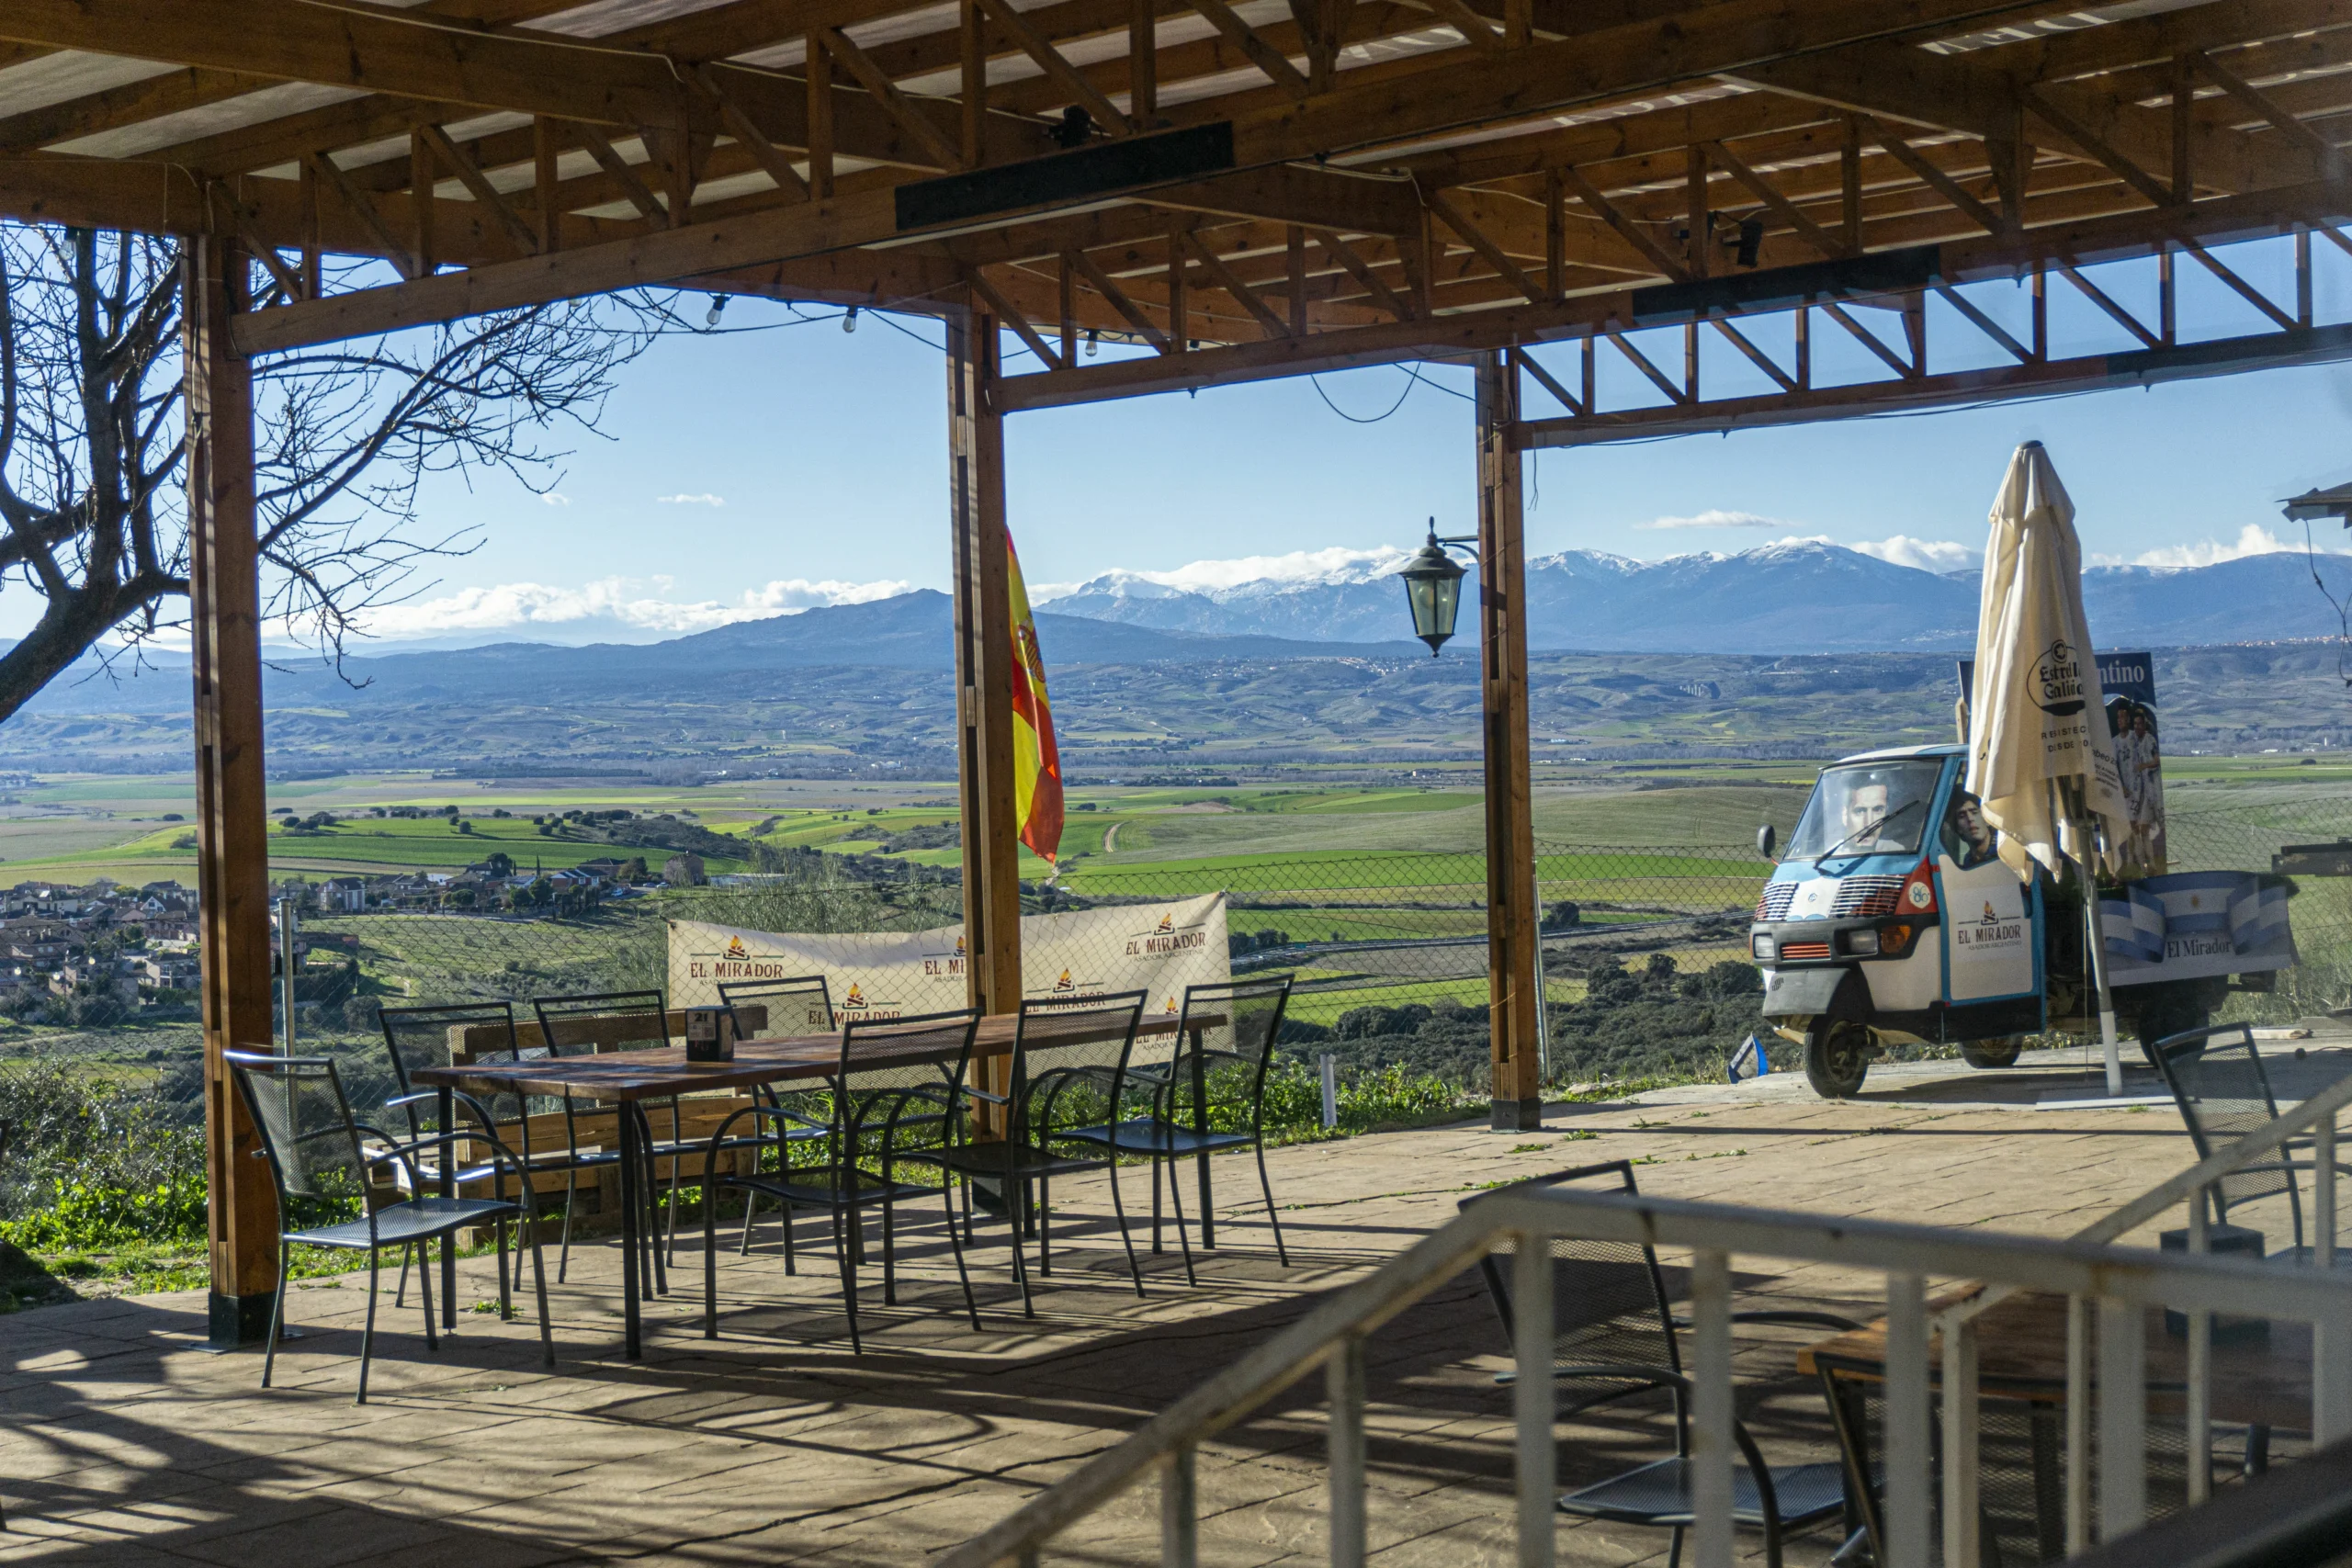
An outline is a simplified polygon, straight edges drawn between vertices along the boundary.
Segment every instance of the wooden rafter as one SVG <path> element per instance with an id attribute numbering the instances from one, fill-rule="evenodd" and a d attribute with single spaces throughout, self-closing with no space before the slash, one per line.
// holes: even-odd
<path id="1" fill-rule="evenodd" d="M 962 165 L 963 156 L 958 141 L 932 120 L 906 94 L 899 90 L 865 51 L 836 28 L 820 28 L 811 36 L 820 39 L 827 54 L 844 67 L 909 135 L 922 145 L 941 166 L 952 168 Z"/>
<path id="2" fill-rule="evenodd" d="M 662 204 L 633 166 L 627 162 L 596 127 L 577 123 L 571 128 L 571 132 L 646 221 L 666 225 L 669 219 Z"/>
<path id="3" fill-rule="evenodd" d="M 1790 199 L 1717 141 L 1699 143 L 1693 154 L 1724 170 L 1809 244 L 1827 257 L 1849 254 L 1849 249 L 1795 207 Z"/>
<path id="4" fill-rule="evenodd" d="M 1021 310 L 1008 300 L 980 271 L 973 269 L 965 274 L 967 285 L 984 299 L 1001 321 L 1012 329 L 1042 362 L 1050 367 L 1067 368 L 1070 363 L 1067 355 L 1050 347 Z"/>
<path id="5" fill-rule="evenodd" d="M 1661 273 L 1675 280 L 1687 280 L 1691 274 L 1682 259 L 1672 255 L 1609 198 L 1575 166 L 1563 166 L 1556 171 L 1566 189 L 1636 250 Z"/>
<path id="6" fill-rule="evenodd" d="M 805 200 L 809 194 L 809 186 L 788 157 L 730 96 L 718 73 L 707 63 L 696 70 L 695 79 L 709 97 L 731 137 L 750 152 L 775 185 L 789 197 Z"/>
<path id="7" fill-rule="evenodd" d="M 1311 236 L 1317 247 L 1346 272 L 1385 310 L 1398 321 L 1412 320 L 1414 313 L 1408 302 L 1392 290 L 1346 241 L 1336 234 L 1318 232 Z"/>
<path id="8" fill-rule="evenodd" d="M 1306 97 L 1312 90 L 1308 81 L 1280 51 L 1275 49 L 1241 19 L 1224 0 L 1190 0 L 1191 5 L 1253 63 L 1275 85 L 1295 97 Z"/>
<path id="9" fill-rule="evenodd" d="M 1429 209 L 1448 226 L 1483 260 L 1526 299 L 1533 302 L 1545 297 L 1543 291 L 1496 243 L 1442 193 L 1431 192 L 1427 198 Z"/>
<path id="10" fill-rule="evenodd" d="M 1164 355 L 1174 349 L 1170 335 L 1150 320 L 1130 296 L 1084 251 L 1075 251 L 1069 254 L 1070 263 L 1136 332 Z"/>
<path id="11" fill-rule="evenodd" d="M 338 166 L 324 154 L 314 154 L 305 162 L 322 186 L 334 190 L 345 206 L 378 241 L 382 254 L 403 276 L 414 277 L 419 270 L 407 243 L 397 235 L 368 196 L 356 188 Z"/>
<path id="12" fill-rule="evenodd" d="M 1198 258 L 1220 288 L 1253 316 L 1268 338 L 1293 336 L 1292 329 L 1253 289 L 1238 276 L 1196 231 L 1186 230 L 1182 236 L 1186 249 Z"/>
<path id="13" fill-rule="evenodd" d="M 1101 91 L 1055 49 L 1051 42 L 1005 0 L 978 0 L 981 10 L 1017 41 L 1022 50 L 1099 125 L 1114 137 L 1133 134 L 1134 125 Z"/>
<path id="14" fill-rule="evenodd" d="M 444 165 L 456 175 L 477 202 L 482 203 L 524 253 L 534 254 L 541 249 L 541 236 L 487 178 L 464 149 L 452 141 L 440 126 L 425 126 L 417 132 Z"/>

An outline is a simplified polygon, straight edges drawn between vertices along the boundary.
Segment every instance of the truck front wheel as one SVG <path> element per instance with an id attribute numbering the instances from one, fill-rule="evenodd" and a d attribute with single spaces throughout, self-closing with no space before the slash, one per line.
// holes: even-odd
<path id="1" fill-rule="evenodd" d="M 2139 1005 L 2132 1028 L 2150 1067 L 2158 1067 L 2155 1047 L 2157 1043 L 2177 1034 L 2207 1027 L 2211 1010 L 2194 985 L 2181 984 L 2147 987 L 2155 993 Z"/>
<path id="2" fill-rule="evenodd" d="M 1805 1072 L 1809 1084 L 1818 1095 L 1827 1099 L 1851 1098 L 1860 1093 L 1872 1052 L 1869 1028 L 1857 1019 L 1825 1014 L 1815 1019 L 1806 1032 Z"/>

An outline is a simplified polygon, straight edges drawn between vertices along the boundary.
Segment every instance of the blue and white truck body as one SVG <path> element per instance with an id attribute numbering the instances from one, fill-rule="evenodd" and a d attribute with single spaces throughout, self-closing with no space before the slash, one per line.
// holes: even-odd
<path id="1" fill-rule="evenodd" d="M 1807 1077 L 1826 1097 L 1856 1093 L 1870 1062 L 1894 1044 L 1959 1043 L 1973 1065 L 2008 1066 L 2026 1034 L 2088 1024 L 2081 894 L 2056 887 L 2045 874 L 2025 883 L 1994 853 L 1994 838 L 1964 785 L 1965 750 L 1948 743 L 1862 753 L 1826 767 L 1759 897 L 1750 930 L 1750 949 L 1766 979 L 1764 1014 L 1782 1037 L 1804 1047 Z M 2244 988 L 2267 988 L 2271 973 L 2294 962 L 2283 878 L 2255 874 L 2196 873 L 2147 879 L 2105 894 L 2100 909 L 2118 1016 L 2145 1043 L 2200 1024 L 2235 976 Z"/>

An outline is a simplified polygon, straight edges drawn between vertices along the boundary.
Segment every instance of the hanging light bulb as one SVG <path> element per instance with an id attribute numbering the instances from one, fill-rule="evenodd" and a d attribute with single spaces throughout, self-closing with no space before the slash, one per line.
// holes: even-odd
<path id="1" fill-rule="evenodd" d="M 1099 330 L 1090 329 L 1087 334 L 1085 344 L 1085 354 L 1089 358 L 1096 356 L 1099 346 Z"/>
<path id="2" fill-rule="evenodd" d="M 718 328 L 728 301 L 728 297 L 722 294 L 712 294 L 705 320 L 707 328 Z"/>
<path id="3" fill-rule="evenodd" d="M 856 330 L 858 307 L 853 306 L 848 308 L 842 321 L 842 329 L 845 333 L 854 333 Z"/>

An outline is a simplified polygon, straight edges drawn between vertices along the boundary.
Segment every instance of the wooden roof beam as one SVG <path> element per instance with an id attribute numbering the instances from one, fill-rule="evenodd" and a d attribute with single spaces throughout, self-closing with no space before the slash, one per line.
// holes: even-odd
<path id="1" fill-rule="evenodd" d="M 144 58 L 250 75 L 623 125 L 683 124 L 682 88 L 664 62 L 537 35 L 485 33 L 405 14 L 307 5 L 295 0 L 13 0 L 0 10 L 0 39 L 110 55 L 132 47 Z"/>

